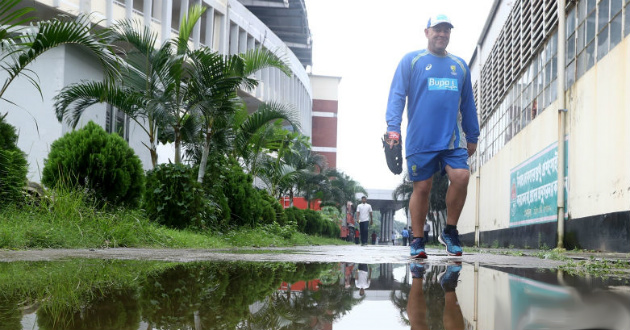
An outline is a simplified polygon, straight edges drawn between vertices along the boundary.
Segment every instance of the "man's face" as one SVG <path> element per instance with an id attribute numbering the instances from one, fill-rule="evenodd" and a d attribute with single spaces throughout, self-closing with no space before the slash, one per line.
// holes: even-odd
<path id="1" fill-rule="evenodd" d="M 362 203 L 366 203 L 366 198 L 362 198 Z"/>
<path id="2" fill-rule="evenodd" d="M 451 29 L 449 25 L 445 23 L 442 23 L 430 28 L 425 29 L 425 35 L 428 40 L 428 50 L 434 53 L 441 54 L 445 53 L 446 48 L 448 45 L 450 39 Z"/>

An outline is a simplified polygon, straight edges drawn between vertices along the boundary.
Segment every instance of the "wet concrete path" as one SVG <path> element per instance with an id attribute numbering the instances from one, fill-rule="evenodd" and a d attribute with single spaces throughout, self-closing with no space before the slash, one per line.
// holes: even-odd
<path id="1" fill-rule="evenodd" d="M 343 246 L 304 246 L 284 248 L 246 248 L 224 249 L 150 249 L 128 248 L 96 249 L 58 249 L 11 251 L 0 251 L 0 261 L 49 261 L 70 258 L 85 258 L 139 260 L 153 260 L 182 262 L 195 261 L 263 261 L 308 262 L 344 262 L 367 263 L 408 263 L 412 261 L 408 256 L 409 247 L 399 246 L 369 246 L 345 245 Z M 428 261 L 435 263 L 442 263 L 452 260 L 483 265 L 535 268 L 554 268 L 566 264 L 567 260 L 553 260 L 532 256 L 513 255 L 521 251 L 499 250 L 486 250 L 487 252 L 465 252 L 462 257 L 448 257 L 443 248 L 427 247 Z"/>

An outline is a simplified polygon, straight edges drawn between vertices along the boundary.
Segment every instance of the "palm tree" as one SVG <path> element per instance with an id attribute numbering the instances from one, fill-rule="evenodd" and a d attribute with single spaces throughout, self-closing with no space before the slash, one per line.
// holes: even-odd
<path id="1" fill-rule="evenodd" d="M 347 201 L 355 202 L 356 198 L 356 193 L 362 193 L 366 195 L 368 191 L 346 174 L 336 169 L 329 169 L 326 173 L 326 175 L 329 179 L 331 188 L 328 194 L 326 195 L 322 204 L 329 204 L 334 206 L 341 211 L 341 207 L 345 205 Z"/>
<path id="2" fill-rule="evenodd" d="M 128 115 L 148 134 L 150 146 L 146 146 L 151 152 L 152 161 L 154 168 L 157 162 L 156 141 L 159 137 L 157 129 L 171 129 L 175 150 L 175 163 L 181 163 L 182 129 L 193 107 L 189 93 L 190 53 L 188 42 L 194 26 L 205 11 L 205 7 L 199 5 L 191 6 L 187 16 L 181 21 L 178 37 L 159 46 L 156 35 L 147 26 L 138 32 L 139 23 L 127 20 L 115 25 L 113 42 L 122 42 L 124 46 L 130 48 L 125 59 L 127 66 L 123 79 L 72 84 L 63 89 L 56 98 L 55 108 L 60 121 L 68 114 L 70 107 L 74 107 L 68 120 L 76 127 L 82 113 L 91 105 L 104 102 L 117 107 Z"/>
<path id="3" fill-rule="evenodd" d="M 169 41 L 160 46 L 158 42 L 158 35 L 139 22 L 127 20 L 120 22 L 113 27 L 113 35 L 110 40 L 120 45 L 125 50 L 124 59 L 125 66 L 121 72 L 121 80 L 106 80 L 102 82 L 81 82 L 66 86 L 55 98 L 55 107 L 57 116 L 60 121 L 65 117 L 75 128 L 82 114 L 89 107 L 97 103 L 107 103 L 126 113 L 147 135 L 149 139 L 149 145 L 144 145 L 150 151 L 153 168 L 157 165 L 158 156 L 156 147 L 159 127 L 166 117 L 166 104 L 168 100 L 165 94 L 165 85 L 173 55 L 172 45 Z"/>
<path id="4" fill-rule="evenodd" d="M 52 48 L 64 45 L 72 44 L 84 47 L 98 58 L 107 76 L 112 77 L 118 75 L 117 58 L 109 44 L 104 42 L 110 31 L 106 29 L 98 30 L 91 24 L 89 16 L 81 15 L 74 19 L 63 19 L 54 18 L 49 20 L 37 22 L 34 27 L 27 27 L 21 26 L 32 19 L 26 16 L 35 10 L 29 7 L 21 9 L 15 8 L 22 0 L 3 0 L 0 4 L 0 62 L 0 66 L 5 73 L 1 76 L 6 77 L 0 88 L 0 99 L 12 103 L 3 96 L 10 85 L 16 78 L 23 76 L 41 93 L 36 73 L 31 71 L 26 68 L 41 55 Z"/>
<path id="5" fill-rule="evenodd" d="M 85 109 L 96 103 L 105 102 L 115 106 L 127 114 L 145 131 L 149 139 L 149 148 L 154 168 L 157 162 L 156 144 L 158 140 L 162 142 L 173 142 L 175 146 L 175 163 L 181 163 L 182 142 L 191 140 L 201 126 L 205 136 L 199 178 L 203 178 L 212 136 L 217 130 L 216 123 L 227 123 L 243 103 L 237 94 L 238 88 L 252 88 L 259 82 L 249 76 L 262 68 L 275 67 L 290 75 L 290 71 L 283 60 L 267 50 L 261 49 L 252 50 L 244 54 L 225 56 L 204 48 L 194 50 L 190 49 L 188 41 L 196 23 L 205 11 L 204 7 L 195 4 L 181 23 L 178 37 L 160 46 L 155 33 L 137 22 L 124 21 L 115 26 L 115 42 L 122 43 L 128 50 L 125 57 L 127 68 L 121 81 L 111 81 L 80 83 L 68 86 L 58 95 L 56 105 L 57 115 L 60 120 L 74 107 L 70 119 L 75 126 Z"/>
<path id="6" fill-rule="evenodd" d="M 199 183 L 203 179 L 213 136 L 218 131 L 229 129 L 233 129 L 233 149 L 237 156 L 245 156 L 249 154 L 247 150 L 251 145 L 251 139 L 254 134 L 270 122 L 281 119 L 288 121 L 295 130 L 300 130 L 294 112 L 290 107 L 274 102 L 261 105 L 258 110 L 249 116 L 245 116 L 246 112 L 243 100 L 236 94 L 239 88 L 251 89 L 258 84 L 257 80 L 250 78 L 255 72 L 264 68 L 276 68 L 288 75 L 292 74 L 284 61 L 268 50 L 261 48 L 255 49 L 239 55 L 225 56 L 204 48 L 193 52 L 191 56 L 189 95 L 191 107 L 199 113 L 202 119 L 203 143 L 203 148 L 198 177 Z"/>
<path id="7" fill-rule="evenodd" d="M 326 192 L 330 191 L 330 184 L 326 175 L 327 163 L 326 159 L 323 155 L 316 153 L 311 150 L 311 145 L 308 137 L 300 134 L 287 135 L 285 142 L 277 152 L 278 156 L 275 162 L 270 162 L 259 165 L 264 168 L 260 176 L 272 187 L 272 195 L 279 197 L 284 194 L 289 193 L 292 206 L 294 193 L 298 192 L 302 193 L 310 206 L 311 199 L 318 198 L 322 198 Z"/>

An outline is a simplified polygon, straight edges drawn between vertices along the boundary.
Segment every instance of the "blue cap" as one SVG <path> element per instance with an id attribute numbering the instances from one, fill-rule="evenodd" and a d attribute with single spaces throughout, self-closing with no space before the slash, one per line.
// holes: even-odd
<path id="1" fill-rule="evenodd" d="M 442 14 L 438 14 L 430 17 L 427 24 L 427 28 L 430 28 L 443 23 L 447 24 L 452 28 L 454 27 L 453 26 L 450 20 L 447 16 Z"/>

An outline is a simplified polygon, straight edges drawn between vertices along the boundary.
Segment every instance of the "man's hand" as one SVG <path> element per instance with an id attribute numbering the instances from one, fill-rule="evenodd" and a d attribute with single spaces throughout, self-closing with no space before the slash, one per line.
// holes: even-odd
<path id="1" fill-rule="evenodd" d="M 389 132 L 387 132 L 386 135 L 387 136 L 385 140 L 387 144 L 388 144 L 390 149 L 399 144 L 400 142 L 400 133 L 391 131 Z"/>
<path id="2" fill-rule="evenodd" d="M 476 151 L 477 145 L 476 143 L 472 143 L 468 142 L 467 145 L 468 157 L 472 156 L 475 152 Z"/>

